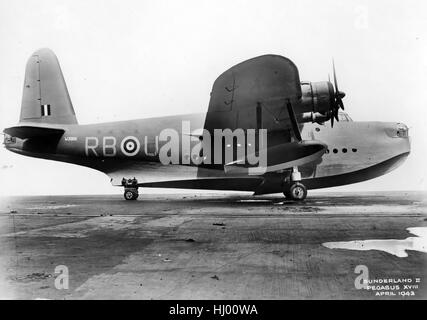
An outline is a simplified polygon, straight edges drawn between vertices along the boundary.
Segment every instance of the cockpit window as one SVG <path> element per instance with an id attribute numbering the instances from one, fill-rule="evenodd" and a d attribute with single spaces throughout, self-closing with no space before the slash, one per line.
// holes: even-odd
<path id="1" fill-rule="evenodd" d="M 343 112 L 339 112 L 338 116 L 339 120 L 340 121 L 344 122 L 348 122 L 353 121 L 348 114 Z"/>

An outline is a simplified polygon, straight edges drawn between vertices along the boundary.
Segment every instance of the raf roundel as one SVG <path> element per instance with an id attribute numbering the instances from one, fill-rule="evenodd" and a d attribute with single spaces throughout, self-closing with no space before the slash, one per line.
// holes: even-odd
<path id="1" fill-rule="evenodd" d="M 127 156 L 133 156 L 137 154 L 139 152 L 140 148 L 140 143 L 138 139 L 136 137 L 132 136 L 128 136 L 124 138 L 121 143 L 121 151 Z"/>

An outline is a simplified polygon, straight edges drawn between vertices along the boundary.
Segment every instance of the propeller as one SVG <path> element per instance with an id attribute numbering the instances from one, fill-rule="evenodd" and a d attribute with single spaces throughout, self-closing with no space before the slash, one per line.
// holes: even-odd
<path id="1" fill-rule="evenodd" d="M 334 60 L 332 60 L 333 70 L 334 90 L 334 98 L 330 110 L 331 127 L 333 127 L 334 121 L 335 118 L 339 123 L 338 113 L 340 107 L 343 111 L 344 109 L 344 105 L 342 100 L 345 96 L 345 92 L 339 91 L 338 84 L 335 67 Z M 329 75 L 328 74 L 328 79 L 330 79 Z"/>

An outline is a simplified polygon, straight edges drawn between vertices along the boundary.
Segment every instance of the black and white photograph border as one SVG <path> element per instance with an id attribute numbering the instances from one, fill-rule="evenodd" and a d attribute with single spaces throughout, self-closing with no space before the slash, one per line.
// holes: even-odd
<path id="1" fill-rule="evenodd" d="M 0 154 L 0 298 L 8 300 L 36 299 L 71 300 L 185 300 L 187 304 L 173 303 L 167 310 L 169 315 L 209 316 L 259 314 L 255 304 L 238 304 L 235 300 L 418 300 L 427 298 L 427 169 L 425 165 L 427 128 L 424 90 L 427 71 L 427 4 L 422 1 L 347 0 L 257 1 L 142 1 L 0 0 L 0 126 L 3 142 Z M 191 306 L 190 300 L 234 300 L 233 305 Z"/>

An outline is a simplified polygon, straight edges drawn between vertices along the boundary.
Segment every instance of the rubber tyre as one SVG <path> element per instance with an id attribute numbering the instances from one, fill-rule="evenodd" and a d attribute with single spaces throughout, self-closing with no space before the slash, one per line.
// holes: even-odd
<path id="1" fill-rule="evenodd" d="M 304 201 L 307 196 L 307 189 L 303 184 L 298 182 L 291 185 L 290 189 L 289 187 L 289 192 L 284 195 L 289 194 L 289 197 L 287 198 L 297 201 Z"/>
<path id="2" fill-rule="evenodd" d="M 138 197 L 138 193 L 134 191 L 130 190 L 126 190 L 124 193 L 124 198 L 127 200 L 136 200 Z"/>

